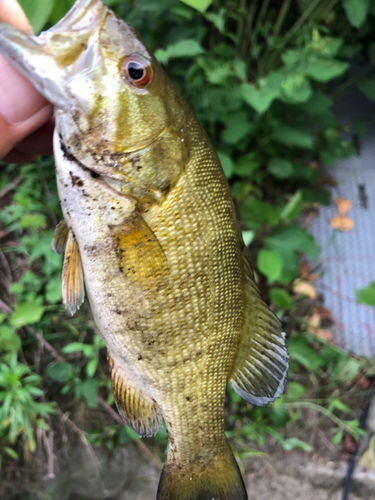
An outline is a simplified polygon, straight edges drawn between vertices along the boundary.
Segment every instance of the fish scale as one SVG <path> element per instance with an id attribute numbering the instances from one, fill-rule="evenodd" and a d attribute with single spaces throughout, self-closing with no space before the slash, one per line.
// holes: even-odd
<path id="1" fill-rule="evenodd" d="M 224 433 L 224 396 L 227 382 L 250 403 L 261 405 L 271 402 L 283 392 L 288 368 L 287 345 L 278 320 L 260 298 L 237 222 L 228 184 L 211 143 L 188 105 L 136 33 L 98 0 L 78 0 L 71 11 L 55 26 L 37 38 L 9 26 L 0 25 L 0 50 L 55 106 L 56 128 L 54 138 L 57 183 L 64 221 L 57 226 L 52 246 L 59 254 L 65 249 L 62 283 L 64 302 L 71 314 L 81 305 L 85 290 L 97 325 L 106 343 L 113 390 L 118 409 L 125 422 L 143 437 L 155 434 L 164 418 L 166 423 L 170 445 L 157 492 L 157 500 L 247 500 L 246 489 Z M 131 75 L 129 63 L 137 68 Z"/>

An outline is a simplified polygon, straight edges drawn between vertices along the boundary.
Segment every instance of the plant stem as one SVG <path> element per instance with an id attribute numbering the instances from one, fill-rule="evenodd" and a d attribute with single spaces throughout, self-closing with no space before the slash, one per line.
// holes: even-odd
<path id="1" fill-rule="evenodd" d="M 275 25 L 273 34 L 276 38 L 279 34 L 282 26 L 285 19 L 285 17 L 288 11 L 290 6 L 291 0 L 284 0 L 284 1 L 275 24 Z"/>

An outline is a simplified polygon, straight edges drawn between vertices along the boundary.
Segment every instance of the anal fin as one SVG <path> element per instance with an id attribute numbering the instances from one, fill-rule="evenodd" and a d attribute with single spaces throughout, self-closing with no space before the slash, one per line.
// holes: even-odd
<path id="1" fill-rule="evenodd" d="M 82 264 L 78 244 L 72 231 L 70 230 L 68 235 L 65 252 L 62 276 L 62 291 L 63 303 L 72 316 L 83 302 L 85 293 L 84 290 L 84 280 Z"/>
<path id="2" fill-rule="evenodd" d="M 246 277 L 245 290 L 245 318 L 237 357 L 229 381 L 237 393 L 250 403 L 260 406 L 271 402 L 281 395 L 285 387 L 289 365 L 289 357 L 285 333 L 282 332 L 279 319 L 272 313 L 261 298 L 253 277 L 247 254 L 246 248 L 244 248 L 244 265 Z"/>
<path id="3" fill-rule="evenodd" d="M 112 386 L 118 410 L 124 421 L 130 427 L 141 437 L 151 437 L 157 433 L 162 422 L 162 417 L 154 400 L 143 395 L 137 387 L 131 382 L 122 368 L 117 366 L 108 352 L 108 359 L 111 372 L 111 376 Z"/>

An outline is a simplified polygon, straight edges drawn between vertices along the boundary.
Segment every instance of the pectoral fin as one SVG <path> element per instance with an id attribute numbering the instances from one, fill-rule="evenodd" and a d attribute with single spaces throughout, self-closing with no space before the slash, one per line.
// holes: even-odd
<path id="1" fill-rule="evenodd" d="M 55 252 L 55 253 L 59 255 L 63 253 L 65 249 L 68 238 L 69 229 L 67 224 L 65 220 L 61 220 L 57 225 L 54 232 L 52 242 L 52 248 Z"/>
<path id="2" fill-rule="evenodd" d="M 286 383 L 289 364 L 289 358 L 285 333 L 282 332 L 278 318 L 271 312 L 260 297 L 246 254 L 244 252 L 244 262 L 246 273 L 246 280 L 245 293 L 246 299 L 244 324 L 236 361 L 229 379 L 232 386 L 238 394 L 251 403 L 260 406 L 273 401 L 282 394 Z"/>
<path id="3" fill-rule="evenodd" d="M 162 418 L 159 412 L 155 401 L 143 395 L 135 385 L 128 378 L 124 370 L 117 366 L 109 354 L 108 357 L 111 373 L 112 386 L 118 410 L 124 421 L 130 427 L 142 437 L 151 437 L 157 433 L 162 422 Z"/>
<path id="4" fill-rule="evenodd" d="M 137 212 L 120 226 L 111 226 L 115 234 L 118 250 L 120 270 L 130 278 L 140 284 L 144 283 L 151 285 L 157 282 L 161 282 L 168 272 L 168 267 L 166 258 L 162 248 L 154 233 L 144 220 L 140 214 Z"/>
<path id="5" fill-rule="evenodd" d="M 80 307 L 84 300 L 84 281 L 83 272 L 79 248 L 74 235 L 72 231 L 70 230 L 68 235 L 65 252 L 62 276 L 62 289 L 63 303 L 72 316 L 76 311 Z"/>

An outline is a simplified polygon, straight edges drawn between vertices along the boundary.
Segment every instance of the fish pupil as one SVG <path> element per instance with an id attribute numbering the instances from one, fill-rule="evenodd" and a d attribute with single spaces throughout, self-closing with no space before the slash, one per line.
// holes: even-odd
<path id="1" fill-rule="evenodd" d="M 139 80 L 143 78 L 144 74 L 144 68 L 140 66 L 137 62 L 130 62 L 128 66 L 128 73 L 130 77 L 134 80 Z"/>

